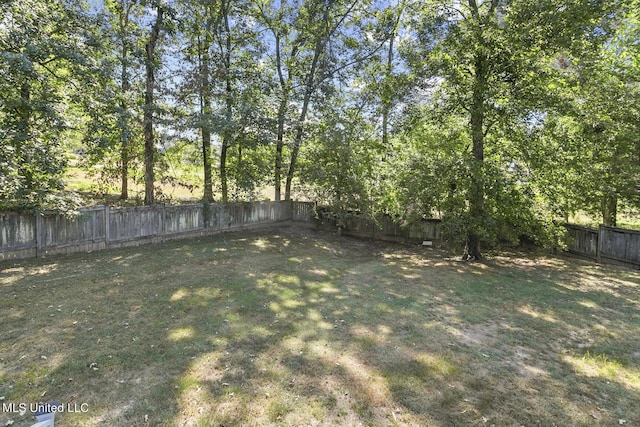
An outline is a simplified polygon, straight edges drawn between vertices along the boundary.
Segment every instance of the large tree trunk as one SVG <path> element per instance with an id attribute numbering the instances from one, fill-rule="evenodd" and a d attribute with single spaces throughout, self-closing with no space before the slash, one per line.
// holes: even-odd
<path id="1" fill-rule="evenodd" d="M 485 212 L 484 205 L 484 136 L 485 102 L 487 83 L 487 62 L 485 57 L 478 52 L 474 67 L 474 80 L 472 102 L 470 110 L 471 116 L 470 124 L 471 128 L 473 158 L 471 168 L 471 178 L 468 194 L 470 224 L 467 234 L 467 245 L 464 258 L 470 260 L 481 260 L 480 237 L 480 224 L 484 219 Z"/>
<path id="2" fill-rule="evenodd" d="M 615 227 L 617 224 L 617 195 L 605 195 L 603 202 L 602 217 L 603 225 Z"/>
<path id="3" fill-rule="evenodd" d="M 474 57 L 472 97 L 470 108 L 470 123 L 472 142 L 472 152 L 471 177 L 468 190 L 469 219 L 464 259 L 471 260 L 478 260 L 482 259 L 481 250 L 481 234 L 485 220 L 484 192 L 484 164 L 485 114 L 488 86 L 488 76 L 491 68 L 485 53 L 482 52 L 485 42 L 482 34 L 478 34 L 476 51 Z M 474 22 L 480 28 L 484 25 L 477 0 L 467 0 Z M 498 6 L 499 0 L 491 0 L 489 11 L 487 16 L 492 17 Z"/>
<path id="4" fill-rule="evenodd" d="M 160 33 L 164 11 L 162 7 L 158 6 L 156 20 L 153 26 L 147 43 L 145 47 L 146 55 L 146 79 L 145 102 L 143 120 L 143 130 L 145 142 L 145 153 L 144 157 L 145 169 L 145 192 L 144 205 L 151 205 L 155 202 L 154 197 L 154 184 L 155 140 L 153 126 L 154 93 L 155 81 L 155 52 L 156 46 Z"/>

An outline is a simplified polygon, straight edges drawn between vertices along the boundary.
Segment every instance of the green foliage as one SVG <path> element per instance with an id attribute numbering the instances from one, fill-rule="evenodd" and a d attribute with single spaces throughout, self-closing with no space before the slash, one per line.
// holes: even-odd
<path id="1" fill-rule="evenodd" d="M 575 97 L 586 80 L 582 70 L 592 69 L 599 59 L 601 46 L 610 39 L 621 2 L 511 2 L 494 1 L 462 2 L 458 5 L 440 1 L 428 2 L 409 18 L 418 34 L 403 50 L 407 62 L 428 89 L 429 99 L 418 101 L 413 121 L 408 121 L 400 140 L 403 150 L 410 150 L 396 158 L 395 170 L 411 170 L 398 176 L 399 200 L 393 208 L 411 207 L 405 216 L 441 215 L 452 240 L 460 244 L 483 241 L 491 245 L 501 241 L 517 242 L 522 237 L 553 245 L 559 236 L 554 222 L 569 204 L 577 205 L 574 190 L 555 175 L 571 169 L 577 176 L 587 163 L 569 163 L 558 149 L 565 141 L 551 137 L 556 149 L 547 144 L 545 120 L 556 113 L 563 114 L 585 100 Z M 614 143 L 601 141 L 602 145 L 616 154 Z M 615 178 L 604 178 L 609 185 Z M 615 100 L 611 92 L 605 99 Z"/>
<path id="2" fill-rule="evenodd" d="M 138 0 L 106 0 L 104 4 L 104 9 L 96 16 L 100 23 L 99 32 L 99 49 L 95 52 L 96 60 L 101 66 L 94 74 L 92 84 L 87 86 L 81 100 L 85 114 L 83 122 L 85 128 L 83 134 L 84 149 L 81 164 L 94 179 L 96 191 L 100 194 L 107 194 L 111 189 L 120 185 L 121 198 L 125 199 L 128 195 L 127 187 L 122 188 L 122 181 L 141 179 L 136 172 L 141 169 L 142 159 L 142 135 L 138 121 L 142 113 L 142 99 L 143 85 L 142 76 L 143 50 L 141 44 L 142 31 L 140 21 L 144 11 Z"/>
<path id="3" fill-rule="evenodd" d="M 190 187 L 212 201 L 214 188 L 227 200 L 257 197 L 260 187 L 273 184 L 280 199 L 282 182 L 286 181 L 285 198 L 298 193 L 339 210 L 368 214 L 387 213 L 411 221 L 434 216 L 441 218 L 449 241 L 461 246 L 477 240 L 492 245 L 526 239 L 554 247 L 562 236 L 557 225 L 575 212 L 587 212 L 614 223 L 619 210 L 640 209 L 638 156 L 640 55 L 638 42 L 640 20 L 638 0 L 560 1 L 495 0 L 390 2 L 304 0 L 300 2 L 183 0 L 169 3 L 149 0 L 108 0 L 91 3 L 92 13 L 66 0 L 8 2 L 0 19 L 0 203 L 3 207 L 60 206 L 67 152 L 72 147 L 101 190 L 109 193 L 120 180 L 121 198 L 127 198 L 127 182 L 142 180 L 143 139 L 156 164 L 144 177 L 159 173 L 157 181 Z M 166 35 L 152 59 L 144 55 L 158 7 L 167 15 L 156 35 Z M 150 82 L 153 89 L 153 105 L 143 106 L 144 89 Z M 153 133 L 144 135 L 142 122 L 149 123 L 153 114 Z M 155 73 L 144 82 L 145 64 Z"/>
<path id="4" fill-rule="evenodd" d="M 379 149 L 375 141 L 372 127 L 357 109 L 333 109 L 325 107 L 322 121 L 311 127 L 309 143 L 303 152 L 304 161 L 301 166 L 300 179 L 306 191 L 306 197 L 323 205 L 332 207 L 334 211 L 348 211 L 371 212 L 374 202 L 372 193 L 375 182 L 376 162 Z M 332 105 L 342 105 L 338 102 Z"/>
<path id="5" fill-rule="evenodd" d="M 0 203 L 3 208 L 28 207 L 57 208 L 65 209 L 70 201 L 60 193 L 64 186 L 62 176 L 67 162 L 63 146 L 63 142 L 75 124 L 73 118 L 73 105 L 77 102 L 79 88 L 87 83 L 87 73 L 95 65 L 88 53 L 94 48 L 95 38 L 88 29 L 93 25 L 83 11 L 62 1 L 25 0 L 9 2 L 3 6 L 0 29 L 0 91 L 3 95 L 0 111 Z"/>
<path id="6" fill-rule="evenodd" d="M 507 140 L 496 144 L 501 150 L 491 150 L 486 153 L 483 171 L 485 193 L 484 204 L 486 215 L 479 218 L 471 215 L 468 208 L 467 191 L 468 182 L 472 176 L 468 149 L 469 137 L 466 124 L 461 118 L 453 116 L 430 119 L 435 112 L 429 110 L 420 113 L 426 118 L 393 141 L 397 153 L 388 161 L 388 188 L 386 205 L 392 214 L 403 217 L 410 223 L 431 217 L 441 218 L 444 237 L 454 246 L 463 247 L 466 243 L 466 237 L 472 228 L 485 243 L 492 245 L 505 244 L 515 244 L 523 240 L 556 247 L 561 236 L 554 222 L 556 217 L 550 214 L 546 201 L 527 170 L 521 169 L 506 156 Z"/>

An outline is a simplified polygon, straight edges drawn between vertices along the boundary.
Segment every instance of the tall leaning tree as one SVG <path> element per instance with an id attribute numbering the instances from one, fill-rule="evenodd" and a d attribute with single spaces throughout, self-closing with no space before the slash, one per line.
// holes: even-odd
<path id="1" fill-rule="evenodd" d="M 262 5 L 260 16 L 263 25 L 271 34 L 273 42 L 272 60 L 276 78 L 277 105 L 275 167 L 274 181 L 275 189 L 275 199 L 279 201 L 282 195 L 281 182 L 285 178 L 284 200 L 291 200 L 293 183 L 298 167 L 298 159 L 306 134 L 309 117 L 314 113 L 314 102 L 322 91 L 335 89 L 346 71 L 356 68 L 382 48 L 388 34 L 372 46 L 358 42 L 357 37 L 375 37 L 372 32 L 364 32 L 365 22 L 373 20 L 371 13 L 373 7 L 370 3 L 359 0 L 335 0 L 329 1 L 305 0 L 297 7 L 281 2 L 269 1 Z"/>
<path id="2" fill-rule="evenodd" d="M 416 39 L 421 42 L 425 60 L 421 64 L 424 73 L 437 82 L 438 96 L 437 103 L 445 106 L 444 111 L 464 117 L 467 123 L 468 149 L 458 154 L 466 166 L 466 175 L 461 182 L 465 187 L 467 203 L 463 214 L 466 239 L 465 259 L 481 259 L 481 242 L 496 234 L 501 210 L 509 208 L 500 183 L 517 162 L 512 153 L 504 154 L 504 147 L 510 143 L 510 129 L 517 127 L 536 114 L 541 114 L 555 98 L 548 88 L 549 79 L 557 79 L 562 70 L 555 69 L 550 65 L 559 58 L 578 57 L 591 54 L 606 40 L 607 20 L 620 6 L 621 0 L 568 1 L 552 0 L 533 2 L 522 0 L 461 0 L 456 2 L 434 0 L 425 2 L 414 26 L 419 29 Z"/>

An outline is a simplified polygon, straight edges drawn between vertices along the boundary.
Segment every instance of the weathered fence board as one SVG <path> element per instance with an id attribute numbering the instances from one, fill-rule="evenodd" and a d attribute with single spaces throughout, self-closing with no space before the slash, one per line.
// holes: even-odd
<path id="1" fill-rule="evenodd" d="M 19 249 L 31 247 L 35 246 L 36 236 L 36 219 L 34 215 L 26 216 L 21 214 L 11 213 L 2 213 L 0 216 L 0 247 L 4 248 Z"/>
<path id="2" fill-rule="evenodd" d="M 146 206 L 139 207 L 111 209 L 109 215 L 109 242 L 117 242 L 137 240 L 163 235 L 163 213 L 164 207 L 160 206 Z"/>
<path id="3" fill-rule="evenodd" d="M 597 258 L 598 246 L 598 229 L 596 229 L 575 225 L 565 225 L 568 234 L 567 249 L 569 252 L 595 259 Z"/>
<path id="4" fill-rule="evenodd" d="M 599 245 L 599 259 L 605 258 L 635 265 L 640 267 L 640 232 L 633 230 L 623 229 L 605 226 L 600 226 L 599 231 L 599 238 L 601 242 Z"/>
<path id="5" fill-rule="evenodd" d="M 326 226 L 333 227 L 339 227 L 342 233 L 355 236 L 383 240 L 402 241 L 406 242 L 439 241 L 442 239 L 440 228 L 440 220 L 436 219 L 424 219 L 417 222 L 407 223 L 387 215 L 380 215 L 374 219 L 356 212 L 351 212 L 344 214 L 337 215 L 329 209 L 320 208 L 320 216 L 319 221 Z"/>
<path id="6" fill-rule="evenodd" d="M 581 255 L 595 260 L 599 262 L 615 261 L 629 265 L 640 267 L 640 231 L 612 227 L 601 225 L 598 229 L 580 226 L 567 223 L 566 227 L 568 236 L 567 247 L 569 252 Z"/>
<path id="7" fill-rule="evenodd" d="M 204 235 L 231 229 L 288 220 L 309 222 L 313 211 L 314 203 L 296 202 L 279 202 L 259 201 L 224 205 L 212 204 L 205 205 L 201 204 L 170 206 L 163 205 L 125 208 L 111 208 L 107 206 L 98 206 L 80 209 L 79 215 L 70 217 L 52 213 L 0 213 L 0 259 L 15 259 L 56 254 L 95 250 L 184 237 L 194 235 Z"/>
<path id="8" fill-rule="evenodd" d="M 166 206 L 164 212 L 165 234 L 176 234 L 192 232 L 204 228 L 203 208 L 202 205 L 185 205 L 183 206 Z"/>
<path id="9" fill-rule="evenodd" d="M 90 208 L 81 210 L 80 215 L 71 218 L 60 215 L 50 214 L 41 215 L 41 229 L 38 234 L 42 237 L 41 244 L 42 247 L 58 247 L 83 242 L 90 242 L 104 240 L 106 235 L 105 230 L 105 211 L 103 207 L 98 208 Z"/>

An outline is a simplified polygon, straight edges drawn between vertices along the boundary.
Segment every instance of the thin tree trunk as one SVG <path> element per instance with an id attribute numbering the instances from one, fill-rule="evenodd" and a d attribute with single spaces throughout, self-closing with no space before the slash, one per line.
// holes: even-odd
<path id="1" fill-rule="evenodd" d="M 291 190 L 292 182 L 297 165 L 297 161 L 304 131 L 304 124 L 312 94 L 315 88 L 315 76 L 319 61 L 324 49 L 326 42 L 325 36 L 319 36 L 316 42 L 314 51 L 314 55 L 305 86 L 305 90 L 302 107 L 296 127 L 296 132 L 292 149 L 291 158 L 287 174 L 285 188 L 285 201 L 291 201 Z M 328 8 L 323 18 L 326 25 L 328 17 Z"/>
<path id="2" fill-rule="evenodd" d="M 283 167 L 284 130 L 285 119 L 287 106 L 288 103 L 287 94 L 283 94 L 283 98 L 280 103 L 278 111 L 278 125 L 276 143 L 275 168 L 274 180 L 275 192 L 274 198 L 276 202 L 281 200 L 281 186 Z"/>
<path id="3" fill-rule="evenodd" d="M 284 132 L 284 128 L 289 98 L 289 87 L 284 78 L 282 70 L 282 65 L 280 45 L 280 35 L 276 33 L 276 66 L 281 89 L 282 91 L 282 96 L 278 110 L 278 124 L 277 128 L 274 179 L 274 201 L 281 201 L 281 190 L 283 166 Z"/>
<path id="4" fill-rule="evenodd" d="M 211 151 L 211 132 L 209 122 L 212 110 L 211 105 L 211 88 L 209 72 L 210 61 L 209 50 L 211 45 L 208 27 L 206 30 L 204 47 L 202 45 L 202 51 L 201 64 L 202 68 L 201 72 L 202 74 L 201 111 L 204 119 L 201 128 L 204 178 L 203 201 L 206 203 L 213 201 L 212 178 Z"/>
<path id="5" fill-rule="evenodd" d="M 29 82 L 25 80 L 20 87 L 20 105 L 18 109 L 20 118 L 18 129 L 20 134 L 19 138 L 30 138 L 30 131 L 32 110 L 30 105 L 31 101 L 31 86 Z M 33 175 L 28 161 L 26 162 L 19 162 L 20 174 L 25 179 L 25 189 L 28 193 L 34 188 Z M 18 142 L 17 146 L 15 147 L 18 154 L 22 151 L 22 143 Z"/>
<path id="6" fill-rule="evenodd" d="M 209 202 L 213 201 L 212 181 L 211 148 L 211 133 L 209 129 L 204 125 L 201 130 L 202 130 L 202 151 L 203 159 L 204 179 L 203 202 Z M 208 98 L 207 100 L 204 102 L 208 102 Z"/>
<path id="7" fill-rule="evenodd" d="M 223 15 L 223 20 L 226 34 L 224 63 L 225 67 L 225 104 L 226 102 L 225 120 L 226 120 L 222 142 L 220 161 L 220 171 L 222 198 L 222 203 L 228 203 L 228 197 L 227 154 L 232 138 L 232 133 L 231 129 L 233 102 L 233 96 L 231 74 L 231 36 L 229 22 L 229 6 L 227 2 L 223 1 L 221 6 Z"/>
<path id="8" fill-rule="evenodd" d="M 243 164 L 243 150 L 242 143 L 245 139 L 245 135 L 241 135 L 243 136 L 237 141 L 237 148 L 238 152 L 237 156 L 237 169 L 236 174 L 238 174 L 238 171 L 242 171 L 244 167 Z"/>
<path id="9" fill-rule="evenodd" d="M 225 204 L 228 202 L 228 181 L 226 164 L 227 160 L 227 155 L 229 143 L 228 142 L 228 138 L 225 136 L 222 141 L 220 160 L 220 173 L 221 183 L 222 203 Z"/>
<path id="10" fill-rule="evenodd" d="M 389 141 L 388 131 L 389 123 L 389 118 L 392 105 L 391 97 L 392 99 L 391 91 L 393 90 L 390 86 L 390 80 L 393 70 L 394 48 L 394 43 L 397 29 L 402 11 L 401 9 L 397 17 L 393 32 L 391 33 L 389 41 L 389 48 L 387 58 L 385 81 L 383 92 L 382 107 L 383 107 L 382 114 L 382 142 L 385 149 L 388 147 Z"/>
<path id="11" fill-rule="evenodd" d="M 128 138 L 121 135 L 121 189 L 120 200 L 128 200 L 128 167 L 129 161 L 128 150 L 129 152 Z"/>
<path id="12" fill-rule="evenodd" d="M 144 158 L 145 168 L 145 192 L 144 205 L 152 205 L 154 202 L 154 184 L 155 140 L 153 126 L 154 93 L 155 81 L 155 52 L 156 46 L 160 33 L 164 11 L 162 7 L 158 6 L 156 19 L 149 37 L 149 40 L 145 47 L 146 55 L 146 79 L 145 102 L 143 120 L 143 130 L 145 142 L 145 154 Z"/>
<path id="13" fill-rule="evenodd" d="M 121 94 L 122 98 L 120 108 L 121 106 L 121 127 L 120 131 L 121 153 L 121 190 L 120 199 L 124 200 L 128 199 L 128 177 L 129 147 L 128 124 L 126 109 L 127 111 L 126 96 L 129 89 L 129 85 L 127 69 L 127 63 L 128 49 L 125 41 L 122 42 L 122 47 Z"/>
<path id="14" fill-rule="evenodd" d="M 616 193 L 615 193 L 612 188 L 606 190 L 602 202 L 602 221 L 603 225 L 615 227 L 617 224 L 617 210 L 618 198 Z M 620 175 L 620 167 L 618 164 L 614 164 L 610 169 L 609 174 L 612 177 Z M 620 155 L 620 150 L 617 146 L 614 154 L 614 158 L 618 158 Z"/>
<path id="15" fill-rule="evenodd" d="M 120 199 L 124 200 L 128 199 L 128 184 L 129 146 L 129 136 L 127 106 L 126 97 L 130 89 L 130 85 L 128 71 L 128 58 L 129 48 L 126 38 L 128 30 L 130 13 L 135 1 L 126 4 L 122 0 L 121 5 L 122 9 L 119 12 L 119 28 L 122 45 L 121 56 L 121 126 L 120 133 L 121 175 L 121 190 Z"/>

